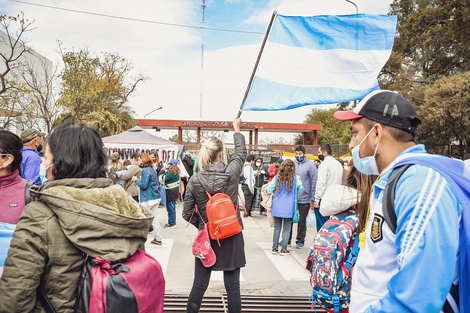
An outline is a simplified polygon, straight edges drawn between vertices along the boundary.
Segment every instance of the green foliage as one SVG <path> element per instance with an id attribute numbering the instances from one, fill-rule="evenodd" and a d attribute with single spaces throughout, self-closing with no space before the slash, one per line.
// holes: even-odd
<path id="1" fill-rule="evenodd" d="M 83 123 L 97 127 L 102 136 L 117 134 L 138 124 L 132 116 L 133 112 L 127 104 L 128 98 L 135 90 L 137 84 L 145 79 L 141 74 L 133 79 L 130 75 L 132 67 L 130 62 L 116 54 L 104 52 L 98 55 L 86 49 L 68 52 L 60 50 L 64 64 L 64 70 L 60 73 L 61 83 L 60 97 L 58 103 L 64 110 L 62 121 L 74 124 Z"/>
<path id="2" fill-rule="evenodd" d="M 440 144 L 446 144 L 457 141 L 469 142 L 470 138 L 470 72 L 439 78 L 433 85 L 426 87 L 425 92 L 425 102 L 419 109 L 418 113 L 423 123 L 419 128 L 418 136 L 421 141 Z"/>
<path id="3" fill-rule="evenodd" d="M 461 77 L 470 71 L 470 7 L 467 0 L 393 0 L 390 9 L 390 14 L 396 14 L 398 18 L 397 34 L 394 47 L 390 58 L 382 70 L 378 80 L 382 89 L 397 90 L 416 106 L 423 123 L 418 129 L 418 140 L 431 144 L 445 143 L 462 138 L 469 138 L 469 130 L 455 114 L 463 111 L 458 103 L 451 107 L 448 102 L 441 99 L 439 95 L 453 95 L 451 98 L 459 102 L 465 102 L 464 97 L 456 99 L 454 87 L 462 84 Z M 456 134 L 455 125 L 459 125 L 461 134 Z M 448 77 L 451 81 L 446 81 L 444 77 Z"/>
<path id="4" fill-rule="evenodd" d="M 169 140 L 174 142 L 178 142 L 178 134 L 176 134 L 170 137 L 169 136 Z"/>
<path id="5" fill-rule="evenodd" d="M 304 123 L 313 124 L 320 124 L 322 128 L 318 133 L 318 145 L 326 143 L 331 144 L 349 144 L 351 138 L 350 123 L 345 122 L 336 120 L 333 116 L 334 112 L 338 110 L 338 108 L 334 108 L 325 110 L 314 108 L 307 114 Z M 313 144 L 313 134 L 309 133 L 307 137 L 307 144 Z M 301 134 L 295 138 L 295 144 L 301 144 L 303 143 Z"/>

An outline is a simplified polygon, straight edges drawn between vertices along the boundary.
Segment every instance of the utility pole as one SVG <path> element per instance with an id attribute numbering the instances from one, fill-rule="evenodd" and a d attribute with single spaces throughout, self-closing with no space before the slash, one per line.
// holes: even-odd
<path id="1" fill-rule="evenodd" d="M 201 73 L 200 92 L 200 119 L 202 119 L 202 115 L 203 97 L 203 79 L 204 51 L 204 34 L 205 14 L 205 10 L 206 6 L 205 4 L 205 0 L 202 0 L 202 19 L 201 38 L 202 41 L 201 46 Z"/>

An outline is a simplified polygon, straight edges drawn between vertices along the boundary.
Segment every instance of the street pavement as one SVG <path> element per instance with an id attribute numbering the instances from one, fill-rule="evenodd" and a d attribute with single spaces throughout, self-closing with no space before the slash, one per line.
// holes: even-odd
<path id="1" fill-rule="evenodd" d="M 305 268 L 306 261 L 315 232 L 314 228 L 307 228 L 307 235 L 304 249 L 295 249 L 295 239 L 298 225 L 294 224 L 292 245 L 287 248 L 291 251 L 291 255 L 283 256 L 271 254 L 273 230 L 269 225 L 267 217 L 259 215 L 259 212 L 253 212 L 253 219 L 243 219 L 244 227 L 243 233 L 245 245 L 245 252 L 247 263 L 245 267 L 241 269 L 240 285 L 242 294 L 280 296 L 304 296 L 308 297 L 311 293 L 311 288 L 309 280 L 309 273 Z M 166 282 L 166 293 L 189 294 L 191 289 L 194 276 L 194 263 L 195 259 L 191 251 L 191 244 L 197 232 L 196 228 L 191 225 L 187 226 L 187 222 L 182 219 L 182 202 L 176 206 L 177 227 L 173 229 L 163 228 L 163 245 L 159 246 L 149 243 L 153 238 L 153 233 L 150 233 L 146 245 L 146 251 L 158 260 L 162 267 Z M 225 292 L 223 281 L 223 272 L 214 271 L 211 276 L 211 280 L 206 295 L 220 295 Z M 166 207 L 160 206 L 158 216 L 162 226 L 168 222 Z"/>

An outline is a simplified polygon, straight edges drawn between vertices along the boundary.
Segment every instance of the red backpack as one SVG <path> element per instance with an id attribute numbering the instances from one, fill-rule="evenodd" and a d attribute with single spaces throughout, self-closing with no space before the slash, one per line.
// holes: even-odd
<path id="1" fill-rule="evenodd" d="M 210 238 L 217 241 L 220 247 L 220 240 L 232 236 L 241 232 L 242 228 L 238 220 L 237 211 L 232 201 L 228 195 L 222 192 L 214 194 L 212 197 L 209 192 L 205 190 L 209 200 L 206 204 L 206 213 L 208 220 L 208 226 Z M 238 208 L 238 198 L 236 207 Z"/>
<path id="2" fill-rule="evenodd" d="M 159 263 L 151 256 L 141 250 L 137 250 L 135 254 L 122 262 L 111 263 L 98 257 L 94 258 L 87 255 L 85 259 L 77 290 L 77 297 L 74 312 L 79 313 L 95 313 L 118 312 L 141 313 L 162 313 L 164 308 L 165 281 L 162 270 Z"/>

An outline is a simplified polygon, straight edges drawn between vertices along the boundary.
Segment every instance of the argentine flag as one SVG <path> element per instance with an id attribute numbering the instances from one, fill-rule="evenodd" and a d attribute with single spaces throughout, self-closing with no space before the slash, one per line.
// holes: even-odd
<path id="1" fill-rule="evenodd" d="M 251 86 L 242 108 L 247 111 L 266 111 L 285 110 L 313 104 L 329 104 L 362 99 L 366 95 L 374 90 L 380 89 L 377 80 L 378 74 L 390 56 L 394 41 L 397 20 L 397 16 L 360 14 L 340 16 L 315 16 L 309 17 L 276 15 Z"/>

